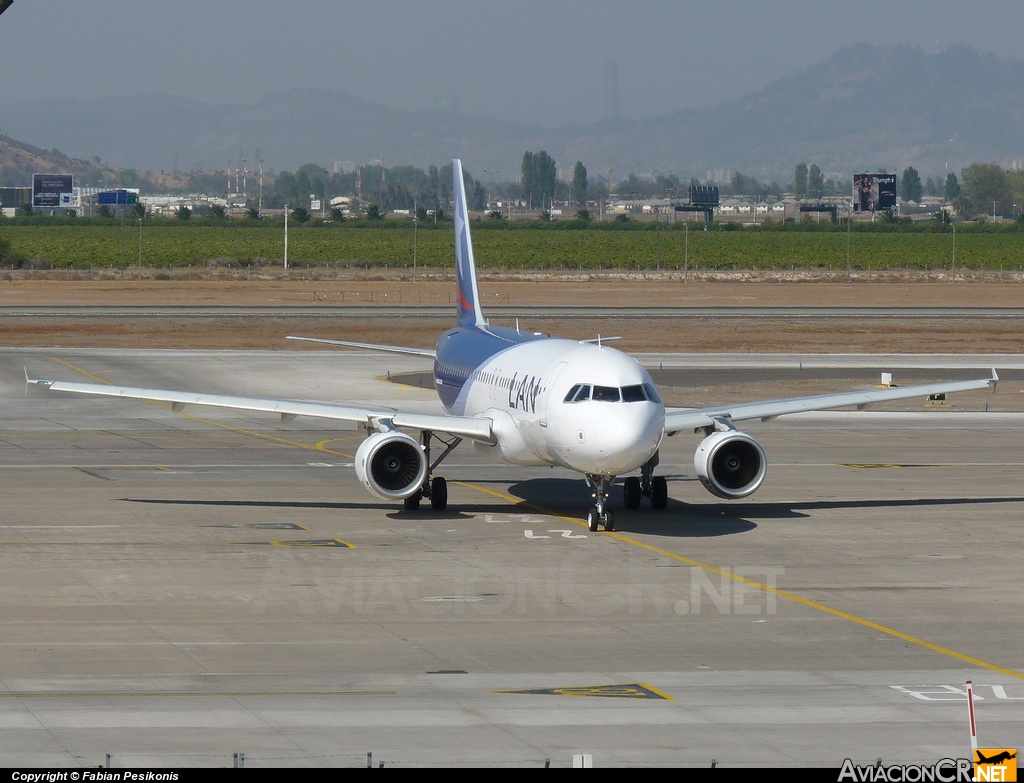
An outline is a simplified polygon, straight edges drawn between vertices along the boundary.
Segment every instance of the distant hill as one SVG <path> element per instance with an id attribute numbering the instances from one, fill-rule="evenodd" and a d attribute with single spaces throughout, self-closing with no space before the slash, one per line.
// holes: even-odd
<path id="1" fill-rule="evenodd" d="M 210 104 L 184 98 L 150 95 L 88 101 L 40 101 L 3 106 L 0 112 L 0 127 L 16 137 L 102 159 L 107 164 L 147 171 L 220 170 L 244 156 L 253 171 L 258 148 L 269 169 L 294 170 L 308 161 L 330 168 L 335 161 L 383 160 L 386 165 L 439 165 L 458 154 L 478 178 L 485 168 L 504 180 L 518 173 L 524 150 L 546 149 L 568 175 L 575 160 L 582 160 L 594 178 L 615 167 L 617 180 L 629 173 L 672 172 L 685 181 L 714 171 L 737 172 L 788 183 L 798 162 L 817 163 L 825 175 L 844 179 L 856 170 L 900 172 L 912 164 L 924 178 L 958 171 L 970 162 L 995 162 L 1008 168 L 1024 158 L 1024 63 L 987 56 L 961 46 L 930 56 L 915 48 L 858 45 L 843 50 L 823 62 L 740 99 L 708 109 L 678 112 L 654 120 L 601 122 L 551 128 L 442 111 L 399 111 L 333 91 L 299 90 L 266 96 L 254 105 Z"/>
<path id="2" fill-rule="evenodd" d="M 70 157 L 57 149 L 46 150 L 29 145 L 6 136 L 0 135 L 0 186 L 9 186 L 14 187 L 31 185 L 32 173 L 58 173 L 71 174 L 88 179 L 101 179 L 105 176 L 113 176 L 113 170 L 88 161 Z"/>

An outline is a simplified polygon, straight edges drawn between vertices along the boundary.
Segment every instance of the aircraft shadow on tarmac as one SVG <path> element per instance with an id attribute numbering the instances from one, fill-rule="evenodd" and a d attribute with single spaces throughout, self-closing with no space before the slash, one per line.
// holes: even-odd
<path id="1" fill-rule="evenodd" d="M 671 499 L 665 511 L 652 511 L 645 502 L 639 510 L 626 510 L 618 503 L 613 506 L 617 532 L 691 538 L 733 535 L 756 529 L 758 521 L 797 519 L 812 519 L 816 512 L 835 510 L 907 509 L 912 508 L 970 506 L 1010 503 L 1024 503 L 1024 495 L 983 498 L 929 498 L 787 502 L 712 502 L 693 504 Z M 427 505 L 416 511 L 397 510 L 394 504 L 367 502 L 289 501 L 120 498 L 122 502 L 174 506 L 219 507 L 241 507 L 257 509 L 379 510 L 392 520 L 430 519 L 435 520 L 467 520 L 481 514 L 554 514 L 576 519 L 591 500 L 586 487 L 576 480 L 567 478 L 533 478 L 509 485 L 507 492 L 521 502 L 515 504 L 499 499 L 493 501 L 472 503 L 457 502 L 444 511 L 434 511 Z M 471 482 L 480 485 L 505 483 L 480 478 Z"/>

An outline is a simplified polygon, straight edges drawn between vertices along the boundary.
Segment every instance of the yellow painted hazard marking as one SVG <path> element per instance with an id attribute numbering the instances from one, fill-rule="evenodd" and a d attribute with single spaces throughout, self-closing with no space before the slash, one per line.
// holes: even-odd
<path id="1" fill-rule="evenodd" d="M 841 467 L 856 469 L 874 469 L 887 468 L 892 469 L 904 467 L 903 465 L 887 463 L 836 463 Z"/>
<path id="2" fill-rule="evenodd" d="M 295 523 L 279 522 L 281 523 L 258 523 L 212 525 L 207 527 L 222 529 L 244 529 L 267 530 L 298 530 L 305 531 L 309 529 L 302 525 Z"/>
<path id="3" fill-rule="evenodd" d="M 339 548 L 345 548 L 356 549 L 355 545 L 351 544 L 340 539 L 317 539 L 313 540 L 294 540 L 290 541 L 284 540 L 256 542 L 232 542 L 232 545 L 252 545 L 282 547 L 316 547 Z"/>
<path id="4" fill-rule="evenodd" d="M 564 687 L 491 691 L 492 694 L 560 696 L 564 697 L 585 698 L 649 699 L 664 700 L 674 700 L 672 697 L 644 683 L 627 683 L 584 686 Z"/>

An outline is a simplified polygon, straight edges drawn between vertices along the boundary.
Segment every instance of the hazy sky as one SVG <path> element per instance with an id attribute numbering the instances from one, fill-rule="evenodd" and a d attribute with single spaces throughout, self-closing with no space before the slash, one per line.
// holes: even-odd
<path id="1" fill-rule="evenodd" d="M 0 128 L 4 104 L 38 98 L 89 97 L 165 92 L 216 102 L 254 103 L 262 94 L 309 87 L 341 90 L 391 107 L 417 109 L 456 104 L 465 113 L 558 124 L 601 118 L 606 63 L 617 60 L 621 116 L 641 118 L 733 99 L 814 64 L 852 43 L 911 44 L 931 53 L 959 43 L 1005 58 L 1023 59 L 1024 2 L 1020 0 L 898 0 L 888 3 L 805 0 L 690 2 L 686 0 L 368 0 L 361 2 L 334 0 L 99 0 L 17 0 L 0 18 Z"/>

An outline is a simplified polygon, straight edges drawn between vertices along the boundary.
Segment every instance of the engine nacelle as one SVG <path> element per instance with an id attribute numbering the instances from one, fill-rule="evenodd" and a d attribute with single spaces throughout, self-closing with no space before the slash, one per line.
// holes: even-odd
<path id="1" fill-rule="evenodd" d="M 714 432 L 703 440 L 698 447 L 694 457 L 694 467 L 704 487 L 714 495 L 727 499 L 736 499 L 745 497 L 757 490 L 765 478 L 767 463 L 765 452 L 757 441 L 746 433 L 733 430 Z"/>
<path id="2" fill-rule="evenodd" d="M 411 496 L 421 489 L 427 472 L 426 458 L 423 449 L 415 439 L 402 432 L 376 432 L 366 438 L 357 449 L 355 457 L 355 468 L 358 479 L 370 494 L 384 500 L 401 500 Z"/>

